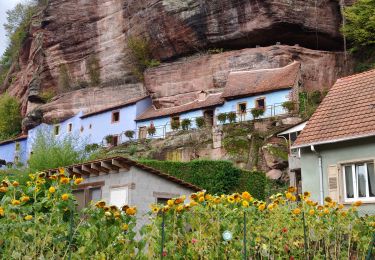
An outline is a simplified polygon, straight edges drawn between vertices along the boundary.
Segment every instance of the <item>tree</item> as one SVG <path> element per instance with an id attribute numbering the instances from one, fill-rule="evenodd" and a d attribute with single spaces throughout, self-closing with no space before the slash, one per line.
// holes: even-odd
<path id="1" fill-rule="evenodd" d="M 20 104 L 16 98 L 9 95 L 9 94 L 5 93 L 4 95 L 0 96 L 0 119 L 1 117 L 0 124 L 0 140 L 4 140 L 15 136 L 21 132 L 21 123 L 22 119 L 20 111 Z"/>
<path id="2" fill-rule="evenodd" d="M 373 45 L 375 44 L 375 0 L 359 0 L 350 7 L 345 8 L 344 14 L 346 19 L 346 22 L 342 30 L 345 35 L 353 44 L 354 49 L 358 50 L 366 46 Z"/>

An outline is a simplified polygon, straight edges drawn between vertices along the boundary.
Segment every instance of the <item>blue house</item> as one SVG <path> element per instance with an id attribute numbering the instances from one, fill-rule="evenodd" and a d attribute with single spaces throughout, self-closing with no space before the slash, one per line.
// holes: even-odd
<path id="1" fill-rule="evenodd" d="M 135 118 L 151 106 L 151 100 L 147 95 L 139 98 L 129 100 L 126 102 L 119 105 L 113 106 L 100 110 L 87 113 L 81 112 L 70 118 L 55 124 L 51 125 L 43 123 L 33 129 L 29 130 L 27 143 L 26 154 L 29 156 L 32 151 L 32 147 L 39 131 L 53 133 L 58 138 L 63 138 L 70 134 L 80 138 L 84 143 L 93 144 L 111 145 L 115 146 L 129 139 L 125 135 L 125 131 L 134 131 L 134 138 L 136 138 L 136 127 Z M 109 139 L 107 136 L 111 136 L 110 143 L 108 143 Z"/>
<path id="2" fill-rule="evenodd" d="M 175 120 L 179 122 L 185 119 L 190 119 L 192 123 L 191 128 L 195 128 L 195 118 L 199 117 L 203 117 L 208 124 L 216 125 L 221 123 L 217 120 L 217 116 L 222 113 L 226 114 L 232 112 L 236 113 L 236 121 L 246 121 L 254 119 L 251 111 L 254 107 L 265 111 L 262 117 L 268 117 L 286 114 L 287 112 L 282 105 L 285 101 L 298 101 L 298 93 L 302 83 L 301 78 L 301 66 L 299 62 L 294 62 L 286 66 L 280 68 L 230 72 L 223 92 L 214 94 L 208 94 L 203 91 L 196 93 L 197 97 L 195 101 L 183 105 L 167 108 L 156 109 L 152 107 L 136 118 L 137 123 L 138 135 L 141 138 L 151 137 L 156 138 L 164 137 L 167 133 L 172 131 L 171 126 Z M 151 136 L 147 133 L 147 129 L 153 126 L 157 132 Z"/>
<path id="3" fill-rule="evenodd" d="M 22 164 L 26 164 L 27 160 L 26 145 L 27 147 L 27 135 L 20 135 L 19 137 L 1 142 L 0 145 L 0 159 L 2 163 L 1 162 L 0 168 L 4 168 L 7 165 L 12 164 L 16 164 L 20 163 Z"/>

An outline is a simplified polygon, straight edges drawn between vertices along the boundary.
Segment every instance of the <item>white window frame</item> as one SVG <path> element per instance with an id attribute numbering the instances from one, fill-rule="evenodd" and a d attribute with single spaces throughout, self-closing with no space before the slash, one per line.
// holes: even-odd
<path id="1" fill-rule="evenodd" d="M 364 202 L 373 202 L 375 201 L 375 197 L 369 197 L 369 193 L 368 176 L 367 164 L 374 164 L 374 168 L 375 166 L 375 165 L 374 161 L 367 161 L 365 162 L 356 162 L 343 164 L 342 167 L 343 188 L 344 194 L 344 201 L 347 202 L 354 202 L 360 200 Z M 358 187 L 359 183 L 357 181 L 356 165 L 364 165 L 365 172 L 366 186 L 366 197 L 358 197 Z M 353 190 L 354 195 L 353 198 L 347 198 L 346 183 L 346 176 L 345 167 L 348 167 L 346 166 L 351 166 L 352 170 L 352 174 Z"/>
<path id="2" fill-rule="evenodd" d="M 111 205 L 115 205 L 119 207 L 121 207 L 125 205 L 128 205 L 129 203 L 129 186 L 121 186 L 119 187 L 111 187 L 110 190 L 110 196 L 109 201 Z M 122 205 L 118 205 L 114 204 L 112 196 L 112 191 L 117 191 L 115 190 L 119 191 L 117 190 L 124 190 L 126 193 L 126 197 L 125 202 L 122 203 Z"/>

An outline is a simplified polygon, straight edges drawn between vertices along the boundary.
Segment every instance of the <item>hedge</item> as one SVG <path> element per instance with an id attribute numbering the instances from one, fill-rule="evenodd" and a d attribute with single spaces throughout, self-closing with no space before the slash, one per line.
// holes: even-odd
<path id="1" fill-rule="evenodd" d="M 239 192 L 246 190 L 250 192 L 256 199 L 264 199 L 265 195 L 266 179 L 265 174 L 260 172 L 254 172 L 244 171 L 233 166 L 233 164 L 229 161 L 224 161 L 220 160 L 216 161 L 210 160 L 196 160 L 189 162 L 176 162 L 168 161 L 146 160 L 140 160 L 139 162 L 156 169 L 196 185 L 206 190 L 212 194 Z"/>

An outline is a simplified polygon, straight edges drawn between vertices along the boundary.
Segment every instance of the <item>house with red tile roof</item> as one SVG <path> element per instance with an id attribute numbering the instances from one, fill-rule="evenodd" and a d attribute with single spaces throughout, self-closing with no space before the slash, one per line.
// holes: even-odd
<path id="1" fill-rule="evenodd" d="M 173 131 L 172 126 L 173 122 L 181 122 L 185 119 L 191 120 L 191 129 L 196 127 L 195 118 L 203 118 L 207 125 L 214 125 L 224 123 L 217 120 L 217 115 L 235 112 L 237 121 L 248 121 L 254 119 L 251 112 L 252 108 L 256 108 L 264 111 L 263 117 L 269 117 L 284 114 L 287 112 L 282 105 L 285 101 L 294 101 L 298 104 L 298 92 L 302 85 L 301 72 L 301 65 L 297 60 L 286 66 L 279 68 L 267 69 L 234 71 L 229 73 L 226 85 L 223 92 L 211 93 L 207 93 L 203 91 L 196 93 L 197 99 L 191 102 L 183 105 L 166 108 L 160 108 L 152 107 L 136 118 L 139 136 L 145 138 L 150 137 L 146 130 L 151 126 L 155 126 L 155 134 L 151 137 L 163 137 L 168 133 Z"/>
<path id="2" fill-rule="evenodd" d="M 292 148 L 299 149 L 301 160 L 302 190 L 311 192 L 314 199 L 322 201 L 328 196 L 342 203 L 349 203 L 359 200 L 363 201 L 369 210 L 375 210 L 375 200 L 375 171 L 374 167 L 375 153 L 375 69 L 362 73 L 339 79 L 331 89 L 294 143 Z"/>

